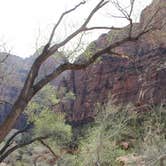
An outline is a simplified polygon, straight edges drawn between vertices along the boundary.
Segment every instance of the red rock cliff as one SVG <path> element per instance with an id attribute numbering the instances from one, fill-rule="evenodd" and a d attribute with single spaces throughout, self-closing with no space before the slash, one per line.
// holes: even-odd
<path id="1" fill-rule="evenodd" d="M 96 103 L 103 103 L 107 102 L 111 94 L 112 102 L 119 104 L 123 104 L 132 103 L 138 106 L 142 106 L 146 104 L 153 104 L 166 103 L 166 27 L 164 27 L 160 30 L 157 30 L 146 34 L 142 37 L 135 43 L 129 42 L 117 48 L 116 51 L 121 52 L 120 53 L 134 57 L 134 61 L 131 60 L 114 57 L 111 55 L 103 55 L 101 61 L 88 67 L 87 69 L 79 71 L 72 71 L 69 76 L 67 80 L 63 80 L 62 84 L 69 90 L 70 90 L 74 93 L 76 97 L 75 101 L 71 100 L 66 103 L 61 104 L 61 108 L 68 113 L 69 119 L 73 121 L 77 121 L 90 118 L 94 116 L 95 114 L 94 108 Z M 145 9 L 143 11 L 140 19 L 140 23 L 135 24 L 135 32 L 141 30 L 146 24 L 156 10 L 160 7 L 162 8 L 155 16 L 151 24 L 159 28 L 163 26 L 166 22 L 166 0 L 154 0 L 152 4 Z M 96 42 L 100 47 L 107 44 L 107 39 L 110 38 L 114 41 L 124 36 L 126 32 L 125 28 L 120 32 L 111 31 L 107 34 L 101 35 Z"/>

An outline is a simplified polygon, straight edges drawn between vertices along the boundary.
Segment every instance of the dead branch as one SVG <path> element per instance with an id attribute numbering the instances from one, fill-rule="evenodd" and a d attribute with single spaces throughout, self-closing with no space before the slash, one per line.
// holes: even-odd
<path id="1" fill-rule="evenodd" d="M 46 143 L 45 142 L 45 141 L 41 139 L 41 140 L 38 141 L 43 145 L 43 146 L 47 148 L 56 160 L 60 158 L 61 157 L 55 154 L 55 153 L 50 146 Z"/>
<path id="2" fill-rule="evenodd" d="M 121 6 L 118 0 L 111 0 L 111 2 L 120 12 L 123 16 L 125 18 L 129 18 L 129 15 L 127 11 L 122 7 Z"/>
<path id="3" fill-rule="evenodd" d="M 129 16 L 131 19 L 131 17 L 134 7 L 135 0 L 130 0 L 130 7 Z"/>
<path id="4" fill-rule="evenodd" d="M 9 147 L 12 143 L 15 137 L 18 136 L 18 135 L 23 133 L 27 131 L 32 124 L 31 122 L 30 124 L 26 125 L 27 126 L 23 128 L 23 129 L 16 132 L 6 141 L 5 145 L 1 148 L 0 153 L 1 154 L 3 154 Z"/>
<path id="5" fill-rule="evenodd" d="M 55 31 L 61 22 L 64 16 L 70 13 L 75 10 L 82 5 L 86 3 L 86 1 L 83 1 L 81 2 L 73 8 L 63 13 L 62 14 L 57 22 L 54 27 L 51 33 L 48 43 L 48 45 L 50 45 L 54 36 L 55 32 Z"/>
<path id="6" fill-rule="evenodd" d="M 102 27 L 98 26 L 95 26 L 97 27 L 93 27 L 85 28 L 84 31 L 96 30 L 99 29 L 112 30 L 122 30 L 122 28 L 114 27 L 115 26 L 110 27 L 102 26 L 104 27 L 100 26 Z"/>
<path id="7" fill-rule="evenodd" d="M 134 7 L 135 1 L 136 0 L 130 0 L 130 8 L 129 13 L 126 8 L 123 8 L 120 4 L 118 0 L 111 0 L 112 3 L 122 15 L 123 16 L 112 16 L 118 18 L 123 18 L 127 19 L 128 22 L 129 20 L 129 26 L 130 24 L 129 28 L 129 32 L 127 33 L 129 33 L 129 37 L 133 36 L 132 35 L 133 25 L 132 15 Z"/>
<path id="8" fill-rule="evenodd" d="M 111 52 L 111 50 L 125 43 L 131 41 L 129 42 L 134 42 L 138 40 L 141 36 L 148 32 L 152 30 L 153 29 L 148 29 L 148 30 L 140 32 L 137 36 L 133 37 L 129 37 L 131 36 L 125 38 L 110 45 L 102 50 L 99 51 L 93 54 L 90 59 L 85 62 L 81 64 L 77 63 L 72 63 L 68 62 L 60 65 L 52 73 L 48 75 L 44 78 L 42 79 L 33 86 L 33 95 L 35 94 L 44 86 L 49 82 L 54 79 L 58 76 L 63 72 L 67 70 L 78 70 L 83 69 L 90 65 L 91 64 L 100 56 L 107 53 Z"/>
<path id="9" fill-rule="evenodd" d="M 8 156 L 13 152 L 18 149 L 31 144 L 37 141 L 44 140 L 49 138 L 53 135 L 51 134 L 47 134 L 49 135 L 41 136 L 37 137 L 30 140 L 24 143 L 18 144 L 12 147 L 7 150 L 2 154 L 1 153 L 0 159 L 0 163 Z"/>

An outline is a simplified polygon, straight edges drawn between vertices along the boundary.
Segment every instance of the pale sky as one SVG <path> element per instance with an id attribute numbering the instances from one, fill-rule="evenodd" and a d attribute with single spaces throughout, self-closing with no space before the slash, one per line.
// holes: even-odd
<path id="1" fill-rule="evenodd" d="M 82 0 L 21 0 L 0 0 L 0 44 L 6 43 L 6 48 L 11 51 L 12 54 L 23 57 L 27 57 L 31 55 L 35 52 L 36 48 L 38 48 L 47 41 L 49 35 L 52 27 L 62 12 L 78 4 Z M 85 19 L 89 11 L 93 8 L 94 4 L 97 4 L 99 0 L 88 0 L 88 3 L 78 9 L 65 19 L 61 26 L 57 32 L 55 39 L 56 42 L 62 39 L 76 27 Z M 110 18 L 110 14 L 119 15 L 115 10 L 110 4 L 99 11 L 91 22 L 90 26 L 96 25 L 101 26 L 123 26 L 127 24 L 125 20 L 116 19 Z M 139 18 L 140 11 L 153 0 L 136 0 L 135 8 L 134 19 Z M 98 37 L 98 35 L 105 31 L 98 30 L 93 34 L 91 34 L 91 41 Z M 126 7 L 130 0 L 120 0 Z"/>

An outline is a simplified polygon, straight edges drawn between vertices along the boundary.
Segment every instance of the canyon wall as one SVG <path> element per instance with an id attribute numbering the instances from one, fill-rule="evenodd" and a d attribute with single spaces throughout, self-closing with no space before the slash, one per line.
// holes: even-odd
<path id="1" fill-rule="evenodd" d="M 85 70 L 73 71 L 68 71 L 64 73 L 51 83 L 59 89 L 65 87 L 66 91 L 72 91 L 75 96 L 75 100 L 71 99 L 65 100 L 56 108 L 67 113 L 68 120 L 74 122 L 85 120 L 92 119 L 96 113 L 95 110 L 95 105 L 98 103 L 103 104 L 110 100 L 116 104 L 126 104 L 131 103 L 144 111 L 145 105 L 151 105 L 166 104 L 166 25 L 166 0 L 154 0 L 152 4 L 144 9 L 141 15 L 140 23 L 135 23 L 134 26 L 133 35 L 142 30 L 158 8 L 161 8 L 157 14 L 154 17 L 151 25 L 156 27 L 159 29 L 152 32 L 150 32 L 141 37 L 137 42 L 127 42 L 114 50 L 122 55 L 126 55 L 130 57 L 130 59 L 118 57 L 114 55 L 108 54 L 103 55 L 100 60 L 86 68 Z M 10 56 L 5 63 L 5 67 L 3 67 L 4 73 L 8 71 L 9 75 L 5 82 L 1 81 L 0 88 L 0 99 L 13 103 L 16 99 L 22 87 L 29 69 L 36 56 L 35 55 L 25 60 L 15 56 Z M 92 42 L 96 49 L 105 48 L 110 42 L 114 42 L 125 37 L 128 31 L 128 26 L 118 32 L 114 30 L 100 36 L 96 41 Z M 59 58 L 50 58 L 43 64 L 39 78 L 54 70 L 58 64 L 63 62 L 64 59 L 59 56 Z M 1 122 L 9 111 L 0 111 L 0 120 Z M 9 110 L 9 106 L 7 103 L 0 108 Z"/>

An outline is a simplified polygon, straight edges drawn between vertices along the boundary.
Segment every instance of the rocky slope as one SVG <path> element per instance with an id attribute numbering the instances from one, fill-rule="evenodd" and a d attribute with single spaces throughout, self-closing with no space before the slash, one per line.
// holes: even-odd
<path id="1" fill-rule="evenodd" d="M 84 70 L 66 72 L 52 83 L 60 88 L 65 87 L 67 91 L 71 91 L 75 94 L 76 100 L 68 100 L 60 104 L 59 108 L 63 111 L 67 112 L 69 120 L 74 122 L 91 119 L 96 114 L 94 110 L 96 103 L 100 103 L 103 104 L 109 100 L 111 95 L 112 103 L 123 104 L 131 103 L 142 108 L 140 109 L 145 110 L 145 105 L 150 104 L 158 104 L 162 103 L 166 104 L 166 27 L 164 27 L 160 30 L 157 30 L 144 35 L 136 43 L 129 42 L 117 48 L 115 51 L 125 55 L 129 55 L 132 59 L 119 58 L 113 55 L 103 55 L 101 60 Z M 1 81 L 0 88 L 0 98 L 13 103 L 19 93 L 24 81 L 25 81 L 26 75 L 35 57 L 35 56 L 24 60 L 15 56 L 10 56 L 2 70 L 10 68 L 9 74 L 11 72 L 9 79 L 5 82 Z M 142 29 L 151 18 L 154 12 L 160 7 L 162 8 L 153 19 L 151 25 L 156 26 L 159 28 L 166 23 L 166 0 L 154 0 L 152 4 L 143 10 L 140 20 L 140 23 L 135 24 L 133 34 Z M 122 31 L 111 31 L 107 34 L 101 35 L 94 43 L 97 48 L 105 47 L 109 42 L 113 42 L 125 36 L 127 32 L 127 26 Z M 44 64 L 40 72 L 42 76 L 48 73 L 56 67 L 57 63 L 61 62 L 64 59 L 51 58 Z M 5 115 L 1 111 L 1 121 Z"/>

